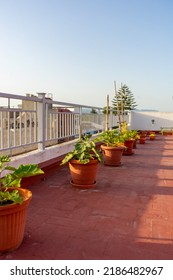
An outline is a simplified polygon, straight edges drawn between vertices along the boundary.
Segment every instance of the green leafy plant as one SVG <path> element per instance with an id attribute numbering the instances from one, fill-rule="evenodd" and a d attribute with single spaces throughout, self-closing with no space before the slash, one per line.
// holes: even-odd
<path id="1" fill-rule="evenodd" d="M 85 135 L 80 139 L 78 141 L 74 146 L 74 150 L 68 153 L 63 160 L 62 159 L 61 165 L 63 165 L 67 163 L 72 159 L 79 160 L 79 162 L 83 164 L 87 164 L 91 159 L 98 159 L 99 162 L 103 160 L 102 159 L 101 154 L 97 151 L 95 143 L 95 141 L 91 140 L 92 135 Z"/>
<path id="2" fill-rule="evenodd" d="M 150 132 L 149 135 L 150 136 L 154 137 L 155 135 L 155 133 L 154 132 Z"/>
<path id="3" fill-rule="evenodd" d="M 118 132 L 118 130 L 114 129 L 116 130 L 107 130 L 101 133 L 101 135 L 94 140 L 96 141 L 100 141 L 102 142 L 107 146 L 113 147 L 124 146 L 124 139 L 122 135 Z"/>
<path id="4" fill-rule="evenodd" d="M 138 140 L 140 139 L 140 135 L 138 131 L 135 131 L 134 134 L 134 138 Z"/>
<path id="5" fill-rule="evenodd" d="M 38 166 L 37 164 L 29 164 L 25 165 L 21 164 L 18 168 L 8 165 L 8 163 L 12 160 L 7 156 L 0 156 L 0 172 L 1 176 L 4 170 L 8 170 L 9 172 L 4 177 L 0 178 L 0 206 L 12 203 L 18 203 L 22 204 L 23 200 L 18 191 L 19 190 L 17 189 L 21 187 L 21 184 L 22 178 L 34 176 L 45 173 Z M 15 190 L 11 187 L 15 187 L 16 189 Z M 12 188 L 11 190 L 9 189 Z"/>
<path id="6" fill-rule="evenodd" d="M 127 130 L 121 133 L 123 138 L 125 139 L 123 140 L 131 140 L 140 139 L 140 137 L 138 131 L 134 130 Z"/>
<path id="7" fill-rule="evenodd" d="M 127 129 L 127 124 L 128 123 L 124 122 L 121 127 L 121 131 L 120 133 L 122 137 L 123 139 L 124 137 L 124 141 L 127 140 L 131 140 L 140 139 L 140 138 L 139 134 L 137 130 L 131 130 Z"/>

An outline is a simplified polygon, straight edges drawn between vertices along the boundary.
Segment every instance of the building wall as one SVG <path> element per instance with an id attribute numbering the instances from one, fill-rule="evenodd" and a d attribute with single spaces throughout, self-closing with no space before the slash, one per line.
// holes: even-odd
<path id="1" fill-rule="evenodd" d="M 161 130 L 161 128 L 165 127 L 169 128 L 173 128 L 173 113 L 171 112 L 166 112 L 140 111 L 132 111 L 129 113 L 129 117 L 130 129 L 139 130 L 150 130 L 157 131 Z"/>

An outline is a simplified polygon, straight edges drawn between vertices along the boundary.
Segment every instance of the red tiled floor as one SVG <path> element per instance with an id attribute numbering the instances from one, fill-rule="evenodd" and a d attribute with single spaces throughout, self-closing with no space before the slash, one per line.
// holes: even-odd
<path id="1" fill-rule="evenodd" d="M 45 180 L 36 183 L 30 187 L 33 194 L 33 198 L 29 207 L 24 241 L 18 250 L 0 255 L 0 259 L 58 259 L 81 259 L 85 260 L 90 259 L 128 259 L 173 259 L 173 136 L 164 137 L 158 135 L 155 141 L 147 140 L 146 145 L 138 144 L 133 156 L 123 156 L 123 165 L 118 167 L 100 166 L 97 178 L 97 184 L 94 189 L 86 190 L 76 189 L 70 185 L 70 175 L 67 167 L 53 169 L 47 173 Z"/>

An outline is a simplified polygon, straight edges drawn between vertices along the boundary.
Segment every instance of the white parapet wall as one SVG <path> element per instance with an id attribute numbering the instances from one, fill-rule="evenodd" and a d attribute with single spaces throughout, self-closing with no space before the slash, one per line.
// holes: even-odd
<path id="1" fill-rule="evenodd" d="M 163 128 L 173 128 L 173 112 L 164 112 L 146 111 L 131 111 L 129 114 L 129 121 L 130 125 L 129 127 L 130 129 L 139 130 L 147 130 L 160 131 L 162 127 Z"/>
<path id="2" fill-rule="evenodd" d="M 12 158 L 12 162 L 9 164 L 17 168 L 20 164 L 41 164 L 41 167 L 45 167 L 53 163 L 58 161 L 58 157 L 60 159 L 61 157 L 70 151 L 74 149 L 74 146 L 77 140 L 73 140 L 68 142 L 49 147 L 44 150 L 38 150 L 26 153 L 21 155 L 15 156 Z"/>
<path id="3" fill-rule="evenodd" d="M 15 156 L 12 157 L 12 161 L 9 164 L 17 168 L 20 164 L 38 164 L 43 168 L 58 162 L 63 158 L 66 154 L 74 149 L 74 146 L 78 140 L 79 139 L 75 139 L 68 142 L 66 142 L 49 147 L 43 150 L 37 150 L 22 154 Z M 97 137 L 100 134 L 95 134 L 94 136 L 93 134 L 93 139 Z"/>

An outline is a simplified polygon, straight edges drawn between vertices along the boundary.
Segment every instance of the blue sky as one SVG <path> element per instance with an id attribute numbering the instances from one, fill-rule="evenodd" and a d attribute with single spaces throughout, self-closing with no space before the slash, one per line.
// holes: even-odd
<path id="1" fill-rule="evenodd" d="M 43 92 L 52 93 L 54 100 L 104 107 L 106 103 L 106 97 L 109 93 L 110 104 L 114 95 L 114 79 L 118 89 L 121 82 L 127 85 L 133 93 L 139 109 L 154 109 L 162 111 L 173 111 L 173 35 L 172 31 L 173 23 L 173 0 L 167 0 L 38 0 L 0 0 L 0 92 L 20 94 Z"/>

